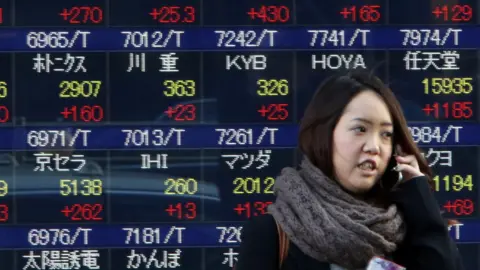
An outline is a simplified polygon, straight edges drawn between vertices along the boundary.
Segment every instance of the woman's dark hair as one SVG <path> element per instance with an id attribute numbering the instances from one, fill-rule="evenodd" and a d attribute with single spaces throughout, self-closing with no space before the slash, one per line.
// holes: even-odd
<path id="1" fill-rule="evenodd" d="M 371 90 L 378 94 L 384 101 L 390 112 L 393 122 L 394 135 L 392 148 L 399 144 L 405 154 L 414 155 L 418 162 L 421 172 L 425 174 L 432 185 L 432 171 L 413 139 L 408 128 L 406 120 L 400 105 L 393 93 L 380 79 L 370 73 L 359 71 L 355 71 L 342 75 L 335 75 L 325 80 L 316 92 L 307 107 L 300 125 L 298 145 L 303 154 L 307 156 L 311 162 L 332 179 L 334 179 L 333 152 L 333 132 L 345 108 L 356 95 L 365 90 Z M 393 157 L 391 161 L 378 185 L 375 186 L 374 190 L 388 192 L 395 185 L 399 174 L 391 169 L 395 166 Z"/>

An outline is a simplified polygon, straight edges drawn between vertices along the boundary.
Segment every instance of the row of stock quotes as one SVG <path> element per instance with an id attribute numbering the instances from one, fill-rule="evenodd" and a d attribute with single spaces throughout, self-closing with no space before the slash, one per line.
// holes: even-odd
<path id="1" fill-rule="evenodd" d="M 321 2 L 306 0 L 257 1 L 253 0 L 232 3 L 214 0 L 177 0 L 159 4 L 156 0 L 146 0 L 134 5 L 127 1 L 121 3 L 107 0 L 101 1 L 84 0 L 63 2 L 58 0 L 45 3 L 32 3 L 27 0 L 1 0 L 0 5 L 0 25 L 5 26 L 106 26 L 150 26 L 183 25 L 203 26 L 216 25 L 257 25 L 274 24 L 278 25 L 361 24 L 381 25 L 390 24 L 428 24 L 432 25 L 453 24 L 477 24 L 477 1 L 459 1 L 460 3 L 445 3 L 448 1 L 433 1 L 421 3 L 411 0 L 400 2 L 396 1 L 378 0 L 371 3 L 357 3 L 360 1 L 341 0 L 326 4 Z"/>
<path id="2" fill-rule="evenodd" d="M 435 1 L 420 4 L 415 1 L 373 1 L 368 5 L 342 0 L 326 5 L 318 1 L 188 1 L 161 2 L 148 0 L 133 4 L 127 1 L 50 1 L 46 3 L 29 3 L 25 0 L 0 1 L 0 259 L 3 269 L 231 269 L 237 258 L 243 223 L 248 219 L 266 213 L 267 206 L 274 201 L 273 187 L 276 177 L 283 167 L 298 164 L 301 155 L 295 150 L 299 119 L 319 83 L 335 72 L 350 69 L 369 69 L 388 83 L 398 98 L 406 115 L 412 136 L 435 172 L 434 183 L 435 195 L 445 217 L 457 219 L 460 223 L 449 228 L 452 238 L 457 241 L 466 269 L 479 269 L 480 222 L 478 213 L 480 140 L 478 78 L 478 52 L 477 3 L 473 1 L 451 4 Z"/>

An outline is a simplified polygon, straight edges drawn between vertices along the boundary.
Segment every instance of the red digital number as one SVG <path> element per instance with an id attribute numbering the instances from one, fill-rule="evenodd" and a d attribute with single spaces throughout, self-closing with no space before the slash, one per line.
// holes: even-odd
<path id="1" fill-rule="evenodd" d="M 424 113 L 428 116 L 432 115 L 436 118 L 444 117 L 445 118 L 450 118 L 452 117 L 456 119 L 468 119 L 473 116 L 472 101 L 466 101 L 464 102 L 451 102 L 453 103 L 446 102 L 442 104 L 436 102 L 431 105 L 430 104 L 426 104 L 423 109 Z"/>
<path id="2" fill-rule="evenodd" d="M 193 202 L 186 202 L 188 203 L 183 203 L 169 204 L 167 208 L 165 210 L 168 214 L 169 216 L 174 217 L 174 216 L 178 219 L 186 219 L 191 220 L 196 218 L 197 214 L 197 208 L 195 203 Z"/>
<path id="3" fill-rule="evenodd" d="M 0 106 L 0 123 L 4 123 L 8 122 L 10 118 L 8 117 L 10 116 L 9 113 L 9 109 L 5 106 Z"/>
<path id="4" fill-rule="evenodd" d="M 450 7 L 449 5 L 438 6 L 433 9 L 432 14 L 434 14 L 435 18 L 440 19 L 440 17 L 443 21 L 462 22 L 467 22 L 471 20 L 473 16 L 473 10 L 471 6 L 469 5 L 461 5 L 457 4 Z"/>
<path id="5" fill-rule="evenodd" d="M 443 207 L 448 213 L 452 213 L 457 216 L 468 216 L 473 214 L 474 210 L 474 204 L 472 200 L 470 199 L 458 199 L 453 201 L 447 201 L 443 206 Z"/>
<path id="6" fill-rule="evenodd" d="M 192 104 L 180 104 L 173 107 L 169 106 L 165 113 L 168 117 L 176 121 L 194 121 L 196 118 L 196 106 Z"/>
<path id="7" fill-rule="evenodd" d="M 8 206 L 4 204 L 0 204 L 0 222 L 4 222 L 8 221 L 9 217 L 9 210 Z"/>
<path id="8" fill-rule="evenodd" d="M 290 10 L 288 7 L 284 6 L 260 6 L 258 9 L 252 8 L 247 13 L 252 20 L 256 19 L 260 19 L 263 22 L 276 23 L 280 22 L 281 23 L 285 23 L 289 21 L 290 17 Z"/>
<path id="9" fill-rule="evenodd" d="M 352 21 L 353 22 L 357 22 L 355 21 L 360 20 L 362 22 L 377 22 L 381 19 L 380 5 L 362 5 L 364 6 L 356 7 L 358 6 L 344 7 L 340 12 L 340 13 L 344 19 L 348 19 Z"/>
<path id="10" fill-rule="evenodd" d="M 264 116 L 267 120 L 272 121 L 282 121 L 287 119 L 289 115 L 288 108 L 288 104 L 270 104 L 268 105 L 261 105 L 261 107 L 258 111 L 263 118 Z"/>
<path id="11" fill-rule="evenodd" d="M 83 6 L 79 7 L 76 6 L 69 9 L 65 9 L 58 15 L 62 16 L 63 20 L 67 21 L 71 24 L 78 24 L 90 22 L 96 24 L 103 22 L 103 10 L 99 7 L 95 6 L 91 7 L 87 6 Z"/>
<path id="12" fill-rule="evenodd" d="M 69 218 L 73 221 L 98 221 L 104 219 L 100 215 L 103 210 L 103 204 L 75 204 L 70 206 L 65 206 L 61 211 L 65 217 Z"/>
<path id="13" fill-rule="evenodd" d="M 93 106 L 88 105 L 79 107 L 75 105 L 70 107 L 65 107 L 63 111 L 60 114 L 66 119 L 70 119 L 75 122 L 79 120 L 83 122 L 99 122 L 103 120 L 104 116 L 104 111 L 102 107 L 98 105 L 91 105 Z"/>
<path id="14" fill-rule="evenodd" d="M 160 23 L 165 23 L 163 24 L 172 23 L 191 23 L 195 22 L 195 8 L 191 6 L 179 7 L 181 6 L 164 6 L 159 8 L 153 8 L 149 14 L 152 18 L 154 20 Z"/>
<path id="15" fill-rule="evenodd" d="M 237 204 L 235 208 L 232 209 L 238 214 L 236 215 L 244 216 L 249 219 L 252 216 L 257 216 L 261 215 L 266 214 L 268 205 L 272 204 L 272 202 L 266 202 L 256 201 L 254 202 L 247 202 L 242 204 L 242 203 Z"/>

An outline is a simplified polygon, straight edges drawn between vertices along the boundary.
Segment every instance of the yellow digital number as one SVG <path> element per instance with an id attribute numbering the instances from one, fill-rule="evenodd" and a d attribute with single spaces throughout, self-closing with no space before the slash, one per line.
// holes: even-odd
<path id="1" fill-rule="evenodd" d="M 191 97 L 195 96 L 196 92 L 196 85 L 194 80 L 165 80 L 163 83 L 166 89 L 163 92 L 164 95 L 168 97 Z"/>
<path id="2" fill-rule="evenodd" d="M 8 183 L 4 180 L 0 180 L 0 197 L 3 197 L 7 195 L 8 193 Z"/>
<path id="3" fill-rule="evenodd" d="M 0 81 L 0 98 L 6 98 L 8 95 L 8 86 L 6 82 L 4 81 Z"/>
<path id="4" fill-rule="evenodd" d="M 451 94 L 458 95 L 463 95 L 470 94 L 473 90 L 473 86 L 472 84 L 473 78 L 425 78 L 422 82 L 424 86 L 424 94 L 447 95 Z"/>
<path id="5" fill-rule="evenodd" d="M 97 97 L 100 91 L 102 85 L 102 81 L 98 81 L 94 80 L 95 81 L 62 81 L 59 85 L 60 90 L 59 97 L 62 98 L 84 98 Z"/>
<path id="6" fill-rule="evenodd" d="M 238 177 L 234 179 L 233 184 L 235 186 L 233 192 L 235 194 L 273 194 L 273 186 L 276 180 L 272 177 L 267 177 L 262 180 L 260 177 Z"/>
<path id="7" fill-rule="evenodd" d="M 103 193 L 103 185 L 102 180 L 98 179 L 84 179 L 80 180 L 72 179 L 60 179 L 60 194 L 63 196 L 101 196 Z"/>
<path id="8" fill-rule="evenodd" d="M 193 178 L 186 178 L 188 179 L 180 178 L 177 179 L 169 178 L 163 183 L 167 186 L 164 192 L 165 194 L 172 195 L 186 195 L 184 194 L 192 195 L 197 193 L 198 191 L 198 185 L 197 181 Z"/>
<path id="9" fill-rule="evenodd" d="M 285 96 L 289 94 L 289 84 L 287 80 L 285 79 L 281 79 L 279 80 L 275 79 L 267 80 L 263 79 L 259 79 L 257 82 L 258 89 L 257 90 L 257 94 L 260 96 Z"/>
<path id="10" fill-rule="evenodd" d="M 448 192 L 448 191 L 452 190 L 456 192 L 466 189 L 469 191 L 473 191 L 473 179 L 472 175 L 460 176 L 462 175 L 447 175 L 442 177 L 438 176 L 434 176 L 433 180 L 435 184 L 435 191 L 437 191 L 444 190 Z"/>

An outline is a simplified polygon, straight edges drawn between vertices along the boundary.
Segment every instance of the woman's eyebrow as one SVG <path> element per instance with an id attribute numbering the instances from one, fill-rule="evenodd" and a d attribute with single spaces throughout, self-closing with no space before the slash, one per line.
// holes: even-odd
<path id="1" fill-rule="evenodd" d="M 375 124 L 371 121 L 367 119 L 359 117 L 355 118 L 354 118 L 350 121 L 357 121 L 364 122 L 371 125 Z M 393 126 L 393 124 L 392 123 L 387 121 L 388 122 L 383 122 L 382 121 L 381 126 Z"/>

